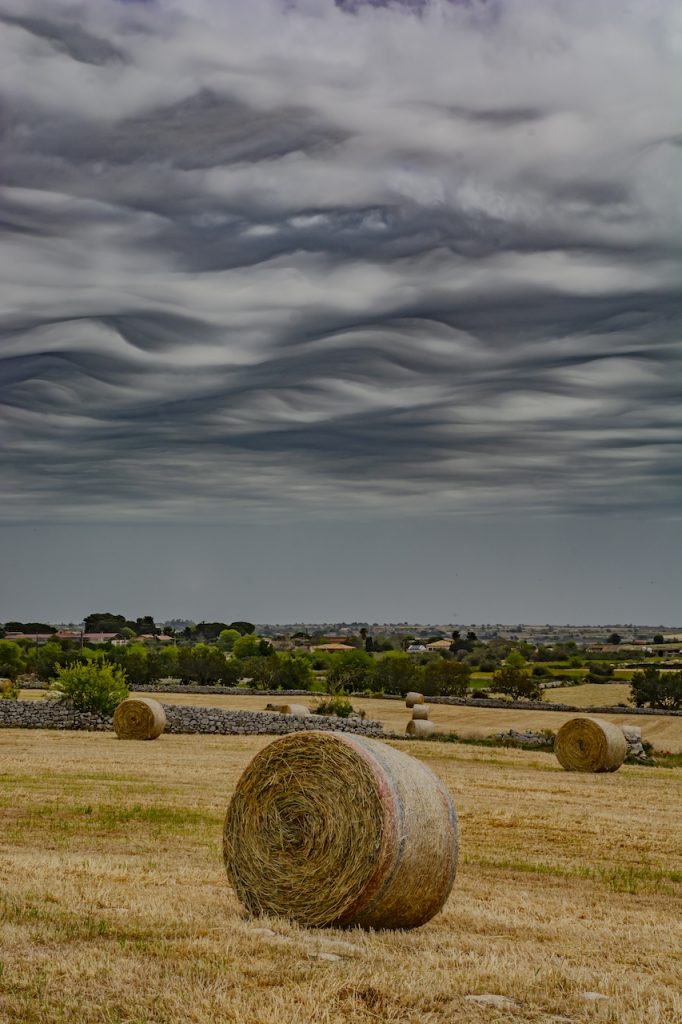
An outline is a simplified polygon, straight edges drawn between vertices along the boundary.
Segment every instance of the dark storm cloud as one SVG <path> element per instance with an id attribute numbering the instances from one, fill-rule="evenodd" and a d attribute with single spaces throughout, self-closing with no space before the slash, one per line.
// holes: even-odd
<path id="1" fill-rule="evenodd" d="M 220 519 L 237 511 L 267 518 L 283 508 L 355 513 L 492 512 L 507 508 L 566 513 L 612 508 L 667 512 L 673 507 L 679 436 L 679 388 L 671 368 L 679 331 L 679 155 L 680 119 L 675 101 L 678 60 L 673 4 L 631 3 L 615 23 L 607 3 L 352 5 L 325 3 L 226 5 L 210 0 L 194 3 L 15 3 L 1 0 L 0 84 L 6 99 L 1 217 L 6 275 L 0 321 L 0 405 L 4 439 L 4 518 Z"/>

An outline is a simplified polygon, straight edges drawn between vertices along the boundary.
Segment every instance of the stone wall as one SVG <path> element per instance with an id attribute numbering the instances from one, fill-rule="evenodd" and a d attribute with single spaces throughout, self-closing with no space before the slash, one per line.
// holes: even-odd
<path id="1" fill-rule="evenodd" d="M 266 735 L 312 730 L 351 732 L 369 736 L 380 737 L 384 735 L 382 722 L 364 721 L 355 715 L 345 719 L 332 716 L 311 715 L 307 717 L 194 706 L 163 704 L 167 719 L 166 733 L 197 733 L 231 735 L 261 734 Z M 77 712 L 58 702 L 49 700 L 0 700 L 0 728 L 15 728 L 108 731 L 112 730 L 112 717 L 93 713 Z"/>

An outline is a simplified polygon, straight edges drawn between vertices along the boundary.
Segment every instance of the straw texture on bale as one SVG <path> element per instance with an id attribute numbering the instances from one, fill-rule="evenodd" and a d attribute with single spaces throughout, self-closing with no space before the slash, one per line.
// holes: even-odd
<path id="1" fill-rule="evenodd" d="M 413 708 L 417 704 L 423 704 L 425 700 L 424 695 L 420 693 L 416 692 L 407 692 L 405 700 L 406 706 L 409 708 Z"/>
<path id="2" fill-rule="evenodd" d="M 312 715 L 312 713 L 309 707 L 301 704 L 297 704 L 285 704 L 280 706 L 280 714 L 293 715 L 299 717 L 306 717 Z"/>
<path id="3" fill-rule="evenodd" d="M 406 729 L 406 734 L 409 735 L 427 738 L 435 733 L 435 727 L 434 723 L 428 720 L 415 720 L 414 718 L 408 722 Z"/>
<path id="4" fill-rule="evenodd" d="M 412 720 L 429 720 L 430 709 L 429 705 L 423 704 L 421 705 L 415 705 L 412 710 Z"/>
<path id="5" fill-rule="evenodd" d="M 113 726 L 118 738 L 125 739 L 148 740 L 158 738 L 163 732 L 166 726 L 166 715 L 161 704 L 151 698 L 135 697 L 126 699 L 117 706 L 113 718 Z"/>
<path id="6" fill-rule="evenodd" d="M 279 915 L 309 926 L 357 926 L 369 928 L 410 928 L 422 925 L 441 909 L 449 894 L 455 877 L 458 848 L 458 831 L 454 807 L 448 792 L 431 770 L 419 761 L 380 742 L 356 735 L 312 731 L 290 734 L 271 743 L 256 755 L 240 778 L 226 816 L 223 841 L 225 865 L 235 893 L 250 913 Z"/>
<path id="7" fill-rule="evenodd" d="M 612 772 L 618 770 L 627 755 L 628 745 L 622 729 L 612 723 L 596 718 L 581 717 L 572 719 L 562 725 L 557 734 L 554 747 L 556 756 L 563 768 L 569 771 L 590 772 Z"/>

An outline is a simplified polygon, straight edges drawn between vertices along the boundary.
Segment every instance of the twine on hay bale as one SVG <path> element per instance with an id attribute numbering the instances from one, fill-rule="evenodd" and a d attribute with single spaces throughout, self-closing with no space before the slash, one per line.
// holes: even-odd
<path id="1" fill-rule="evenodd" d="M 280 713 L 286 715 L 291 715 L 299 717 L 306 717 L 312 715 L 310 708 L 304 705 L 294 703 L 292 704 L 284 704 L 280 706 Z"/>
<path id="2" fill-rule="evenodd" d="M 580 717 L 569 720 L 558 731 L 554 746 L 556 756 L 563 768 L 569 771 L 592 772 L 613 772 L 619 769 L 627 754 L 628 744 L 621 728 L 613 723 L 597 718 Z"/>
<path id="3" fill-rule="evenodd" d="M 407 708 L 412 708 L 418 704 L 423 704 L 425 701 L 424 695 L 420 693 L 416 692 L 408 692 L 406 695 L 405 701 Z"/>
<path id="4" fill-rule="evenodd" d="M 412 720 L 429 720 L 430 706 L 425 704 L 420 705 L 415 705 L 412 710 Z"/>
<path id="5" fill-rule="evenodd" d="M 359 926 L 367 928 L 410 928 L 422 925 L 441 909 L 452 888 L 457 863 L 458 831 L 454 807 L 448 792 L 431 770 L 419 761 L 380 742 L 356 735 L 312 731 L 290 734 L 271 743 L 256 755 L 240 778 L 226 816 L 223 840 L 224 863 L 235 893 L 250 913 L 279 915 L 309 926 Z"/>
<path id="6" fill-rule="evenodd" d="M 429 737 L 435 733 L 435 727 L 434 723 L 428 720 L 418 720 L 412 719 L 407 723 L 406 730 L 407 735 L 425 738 Z"/>
<path id="7" fill-rule="evenodd" d="M 126 699 L 117 706 L 113 718 L 113 726 L 118 738 L 123 739 L 149 740 L 158 738 L 163 732 L 166 726 L 166 715 L 161 704 L 151 698 L 135 697 Z"/>

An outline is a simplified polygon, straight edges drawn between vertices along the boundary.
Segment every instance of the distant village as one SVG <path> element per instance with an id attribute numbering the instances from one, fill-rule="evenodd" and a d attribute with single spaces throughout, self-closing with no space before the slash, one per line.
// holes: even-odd
<path id="1" fill-rule="evenodd" d="M 663 625 L 608 624 L 604 625 L 504 624 L 460 624 L 387 623 L 349 622 L 267 624 L 249 624 L 250 630 L 267 639 L 275 650 L 288 650 L 341 652 L 364 646 L 367 636 L 375 637 L 377 643 L 414 653 L 447 651 L 451 648 L 453 634 L 474 635 L 481 642 L 500 640 L 533 646 L 572 643 L 587 650 L 596 652 L 623 651 L 670 652 L 682 643 L 682 628 Z M 87 629 L 87 623 L 40 624 L 43 630 L 29 631 L 24 624 L 8 622 L 1 634 L 8 640 L 25 640 L 38 645 L 57 640 L 71 641 L 75 645 L 124 647 L 134 642 L 161 645 L 191 642 L 194 630 L 200 639 L 206 639 L 205 624 L 178 618 L 156 624 L 151 615 L 121 629 L 97 630 Z"/>

